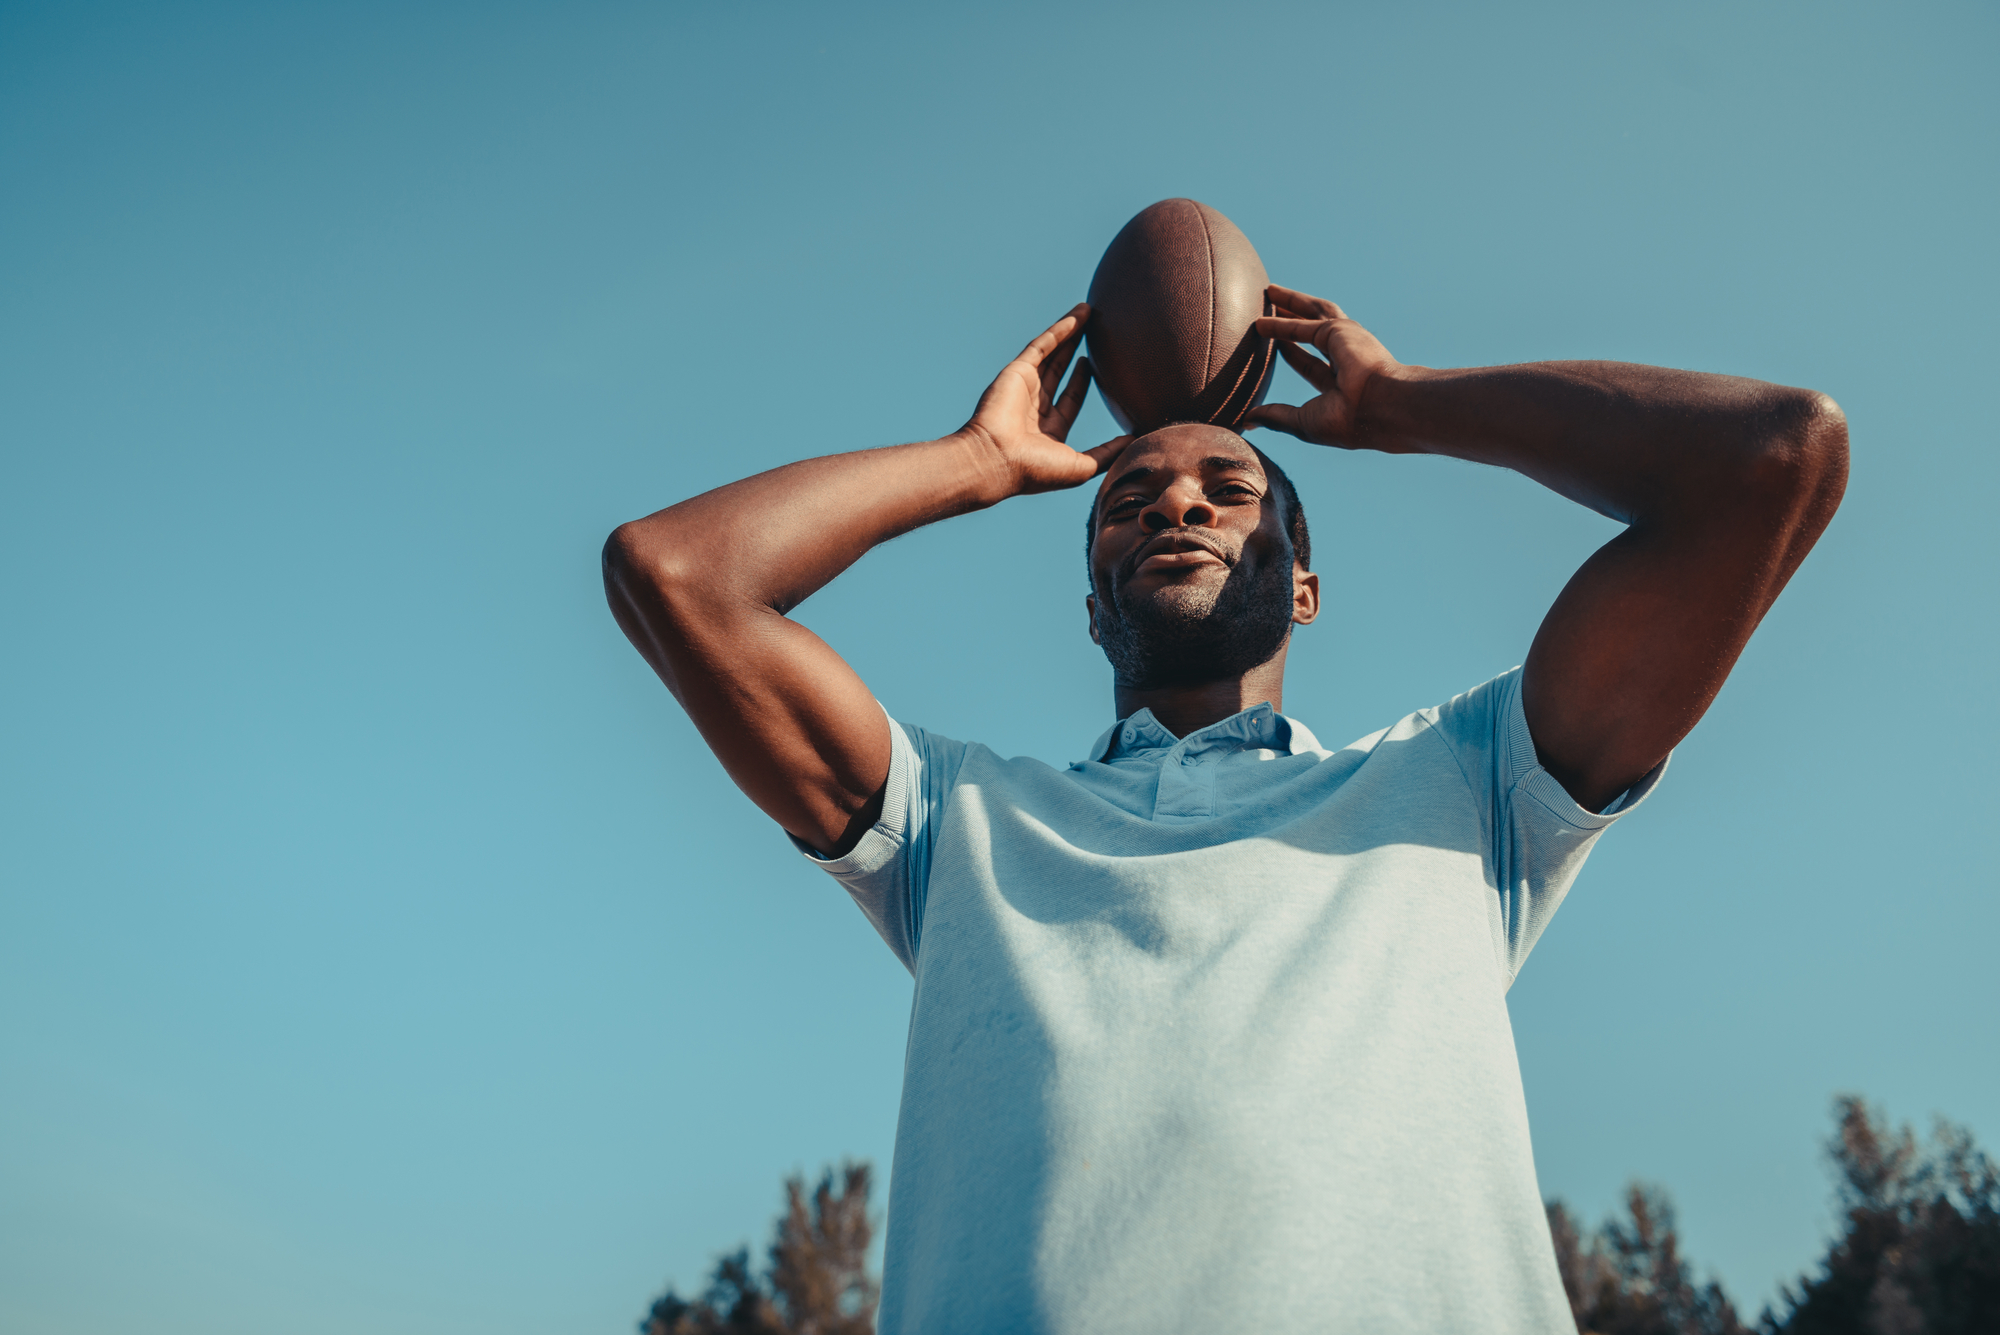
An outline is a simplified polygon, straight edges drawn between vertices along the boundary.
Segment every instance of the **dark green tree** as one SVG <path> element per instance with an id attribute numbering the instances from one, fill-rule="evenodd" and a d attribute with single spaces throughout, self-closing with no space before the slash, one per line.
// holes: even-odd
<path id="1" fill-rule="evenodd" d="M 1835 1100 L 1836 1131 L 1827 1146 L 1843 1211 L 1843 1232 L 1833 1240 L 1818 1272 L 1786 1287 L 1777 1310 L 1766 1310 L 1760 1323 L 1768 1335 L 1991 1335 L 2000 1330 L 2000 1175 L 1966 1130 L 1939 1118 L 1927 1146 L 1906 1125 L 1896 1129 L 1856 1095 Z"/>
<path id="2" fill-rule="evenodd" d="M 1717 1282 L 1698 1285 L 1681 1251 L 1673 1205 L 1664 1190 L 1635 1182 L 1627 1188 L 1625 1217 L 1611 1217 L 1597 1230 L 1582 1229 L 1561 1201 L 1549 1201 L 1547 1209 L 1560 1272 L 1579 1331 L 1587 1335 L 1747 1335 L 1735 1308 Z"/>
<path id="3" fill-rule="evenodd" d="M 786 1209 L 776 1223 L 764 1273 L 753 1274 L 747 1247 L 719 1258 L 706 1291 L 696 1299 L 682 1299 L 672 1287 L 654 1303 L 638 1327 L 643 1335 L 871 1335 L 879 1287 L 866 1262 L 873 1231 L 868 1209 L 873 1174 L 869 1164 L 849 1162 L 837 1173 L 829 1168 L 809 1195 L 803 1178 L 795 1175 L 785 1181 Z"/>

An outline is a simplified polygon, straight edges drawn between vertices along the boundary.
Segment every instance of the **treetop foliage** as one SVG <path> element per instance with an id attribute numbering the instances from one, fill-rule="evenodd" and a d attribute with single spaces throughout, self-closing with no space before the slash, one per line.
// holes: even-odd
<path id="1" fill-rule="evenodd" d="M 1995 1335 L 2000 1332 L 2000 1175 L 1966 1130 L 1939 1118 L 1928 1146 L 1907 1127 L 1893 1127 L 1858 1096 L 1835 1100 L 1836 1130 L 1826 1146 L 1843 1223 L 1816 1272 L 1783 1289 L 1776 1309 L 1765 1308 L 1754 1328 L 1763 1335 Z M 1748 1330 L 1719 1283 L 1697 1286 L 1681 1253 L 1671 1204 L 1663 1190 L 1634 1183 L 1625 1196 L 1626 1217 L 1610 1219 L 1596 1231 L 1582 1230 L 1560 1200 L 1547 1205 L 1561 1276 L 1580 1331 L 1587 1335 L 1747 1335 Z"/>
<path id="2" fill-rule="evenodd" d="M 850 1162 L 842 1166 L 838 1191 L 834 1169 L 826 1169 L 809 1197 L 803 1177 L 794 1174 L 785 1181 L 786 1208 L 776 1224 L 764 1273 L 753 1274 L 747 1247 L 719 1258 L 707 1289 L 698 1299 L 682 1299 L 671 1286 L 639 1324 L 640 1335 L 871 1335 L 879 1288 L 866 1263 L 874 1228 L 867 1210 L 873 1175 L 870 1164 Z"/>
<path id="3" fill-rule="evenodd" d="M 2000 1172 L 1967 1131 L 1939 1118 L 1927 1143 L 1905 1126 L 1893 1127 L 1855 1095 L 1835 1100 L 1836 1129 L 1826 1145 L 1842 1222 L 1817 1270 L 1782 1290 L 1777 1310 L 1767 1307 L 1753 1327 L 1745 1324 L 1719 1282 L 1700 1283 L 1682 1252 L 1673 1205 L 1663 1189 L 1633 1182 L 1619 1214 L 1594 1229 L 1582 1227 L 1560 1200 L 1546 1204 L 1558 1267 L 1579 1331 L 1586 1335 L 1915 1335 L 2000 1335 Z M 786 1208 L 777 1221 L 764 1270 L 755 1272 L 747 1247 L 719 1258 L 702 1295 L 686 1300 L 669 1288 L 639 1324 L 641 1335 L 869 1335 L 880 1290 L 866 1263 L 874 1227 L 867 1208 L 873 1178 L 869 1164 L 851 1162 L 825 1171 L 811 1193 L 797 1174 L 785 1181 Z"/>
<path id="4" fill-rule="evenodd" d="M 1560 1273 L 1579 1330 L 1587 1335 L 1748 1335 L 1733 1305 L 1716 1281 L 1697 1286 L 1689 1263 L 1682 1257 L 1673 1205 L 1664 1190 L 1635 1182 L 1628 1187 L 1625 1199 L 1627 1219 L 1612 1218 L 1594 1232 L 1581 1229 L 1560 1200 L 1546 1206 Z"/>
<path id="5" fill-rule="evenodd" d="M 1856 1095 L 1835 1100 L 1836 1131 L 1826 1145 L 1844 1215 L 1844 1233 L 1833 1241 L 1816 1275 L 1804 1277 L 1780 1296 L 1782 1312 L 1767 1310 L 1760 1325 L 1771 1335 L 1987 1335 L 2000 1330 L 2000 1173 L 1966 1130 L 1938 1117 L 1927 1146 L 1905 1125 L 1896 1129 Z"/>

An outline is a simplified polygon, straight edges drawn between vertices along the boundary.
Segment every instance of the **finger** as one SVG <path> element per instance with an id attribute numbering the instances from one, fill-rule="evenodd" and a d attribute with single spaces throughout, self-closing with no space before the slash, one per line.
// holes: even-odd
<path id="1" fill-rule="evenodd" d="M 1104 473 L 1134 438 L 1129 435 L 1121 435 L 1100 445 L 1078 453 L 1094 461 L 1095 467 L 1094 476 Z"/>
<path id="2" fill-rule="evenodd" d="M 1062 378 L 1082 341 L 1082 331 L 1080 327 L 1060 343 L 1040 368 L 1040 397 L 1038 406 L 1045 410 L 1054 398 L 1062 384 Z"/>
<path id="3" fill-rule="evenodd" d="M 1313 387 L 1323 393 L 1335 388 L 1337 378 L 1332 367 L 1294 344 L 1281 342 L 1277 344 L 1280 353 L 1291 367 Z"/>
<path id="4" fill-rule="evenodd" d="M 1072 310 L 1029 343 L 1017 359 L 1037 368 L 1044 358 L 1079 329 L 1087 319 L 1090 309 L 1087 303 L 1078 303 Z"/>
<path id="5" fill-rule="evenodd" d="M 1245 418 L 1246 425 L 1253 427 L 1269 427 L 1280 432 L 1302 439 L 1310 439 L 1305 428 L 1302 410 L 1294 405 L 1267 403 L 1252 410 Z"/>
<path id="6" fill-rule="evenodd" d="M 1334 317 L 1323 317 L 1312 311 L 1294 309 L 1283 304 L 1274 302 L 1270 314 L 1279 317 L 1308 320 L 1313 322 L 1322 324 Z"/>
<path id="7" fill-rule="evenodd" d="M 1255 326 L 1259 334 L 1296 343 L 1313 343 L 1316 335 L 1327 326 L 1328 321 L 1323 319 L 1304 319 L 1275 316 L 1263 316 L 1256 319 Z"/>
<path id="8" fill-rule="evenodd" d="M 1332 302 L 1276 284 L 1269 284 L 1266 289 L 1266 295 L 1275 302 L 1297 312 L 1311 314 L 1321 318 L 1345 318 L 1344 313 L 1339 306 Z"/>
<path id="9" fill-rule="evenodd" d="M 1092 369 L 1088 358 L 1078 360 L 1066 388 L 1050 410 L 1042 416 L 1041 431 L 1057 440 L 1065 440 L 1068 433 L 1084 403 L 1092 377 Z"/>

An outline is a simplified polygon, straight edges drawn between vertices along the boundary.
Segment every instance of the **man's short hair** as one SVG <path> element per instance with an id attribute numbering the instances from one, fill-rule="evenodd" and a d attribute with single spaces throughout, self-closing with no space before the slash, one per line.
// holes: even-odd
<path id="1" fill-rule="evenodd" d="M 1310 536 L 1305 511 L 1293 482 L 1282 468 L 1253 443 L 1252 448 L 1266 474 L 1267 479 L 1283 503 L 1288 537 L 1294 550 L 1295 559 L 1300 568 L 1310 570 Z M 1094 496 L 1086 518 L 1086 539 L 1085 548 L 1087 572 L 1093 547 L 1097 522 L 1097 500 Z"/>

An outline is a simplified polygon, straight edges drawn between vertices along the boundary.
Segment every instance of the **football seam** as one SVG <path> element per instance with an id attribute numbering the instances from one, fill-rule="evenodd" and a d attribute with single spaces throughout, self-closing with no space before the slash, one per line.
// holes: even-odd
<path id="1" fill-rule="evenodd" d="M 1207 344 L 1204 358 L 1201 390 L 1206 391 L 1213 375 L 1213 343 L 1215 328 L 1218 284 L 1215 269 L 1215 250 L 1205 212 L 1199 202 L 1191 201 L 1201 227 L 1209 269 L 1210 285 L 1207 292 L 1208 310 Z"/>

